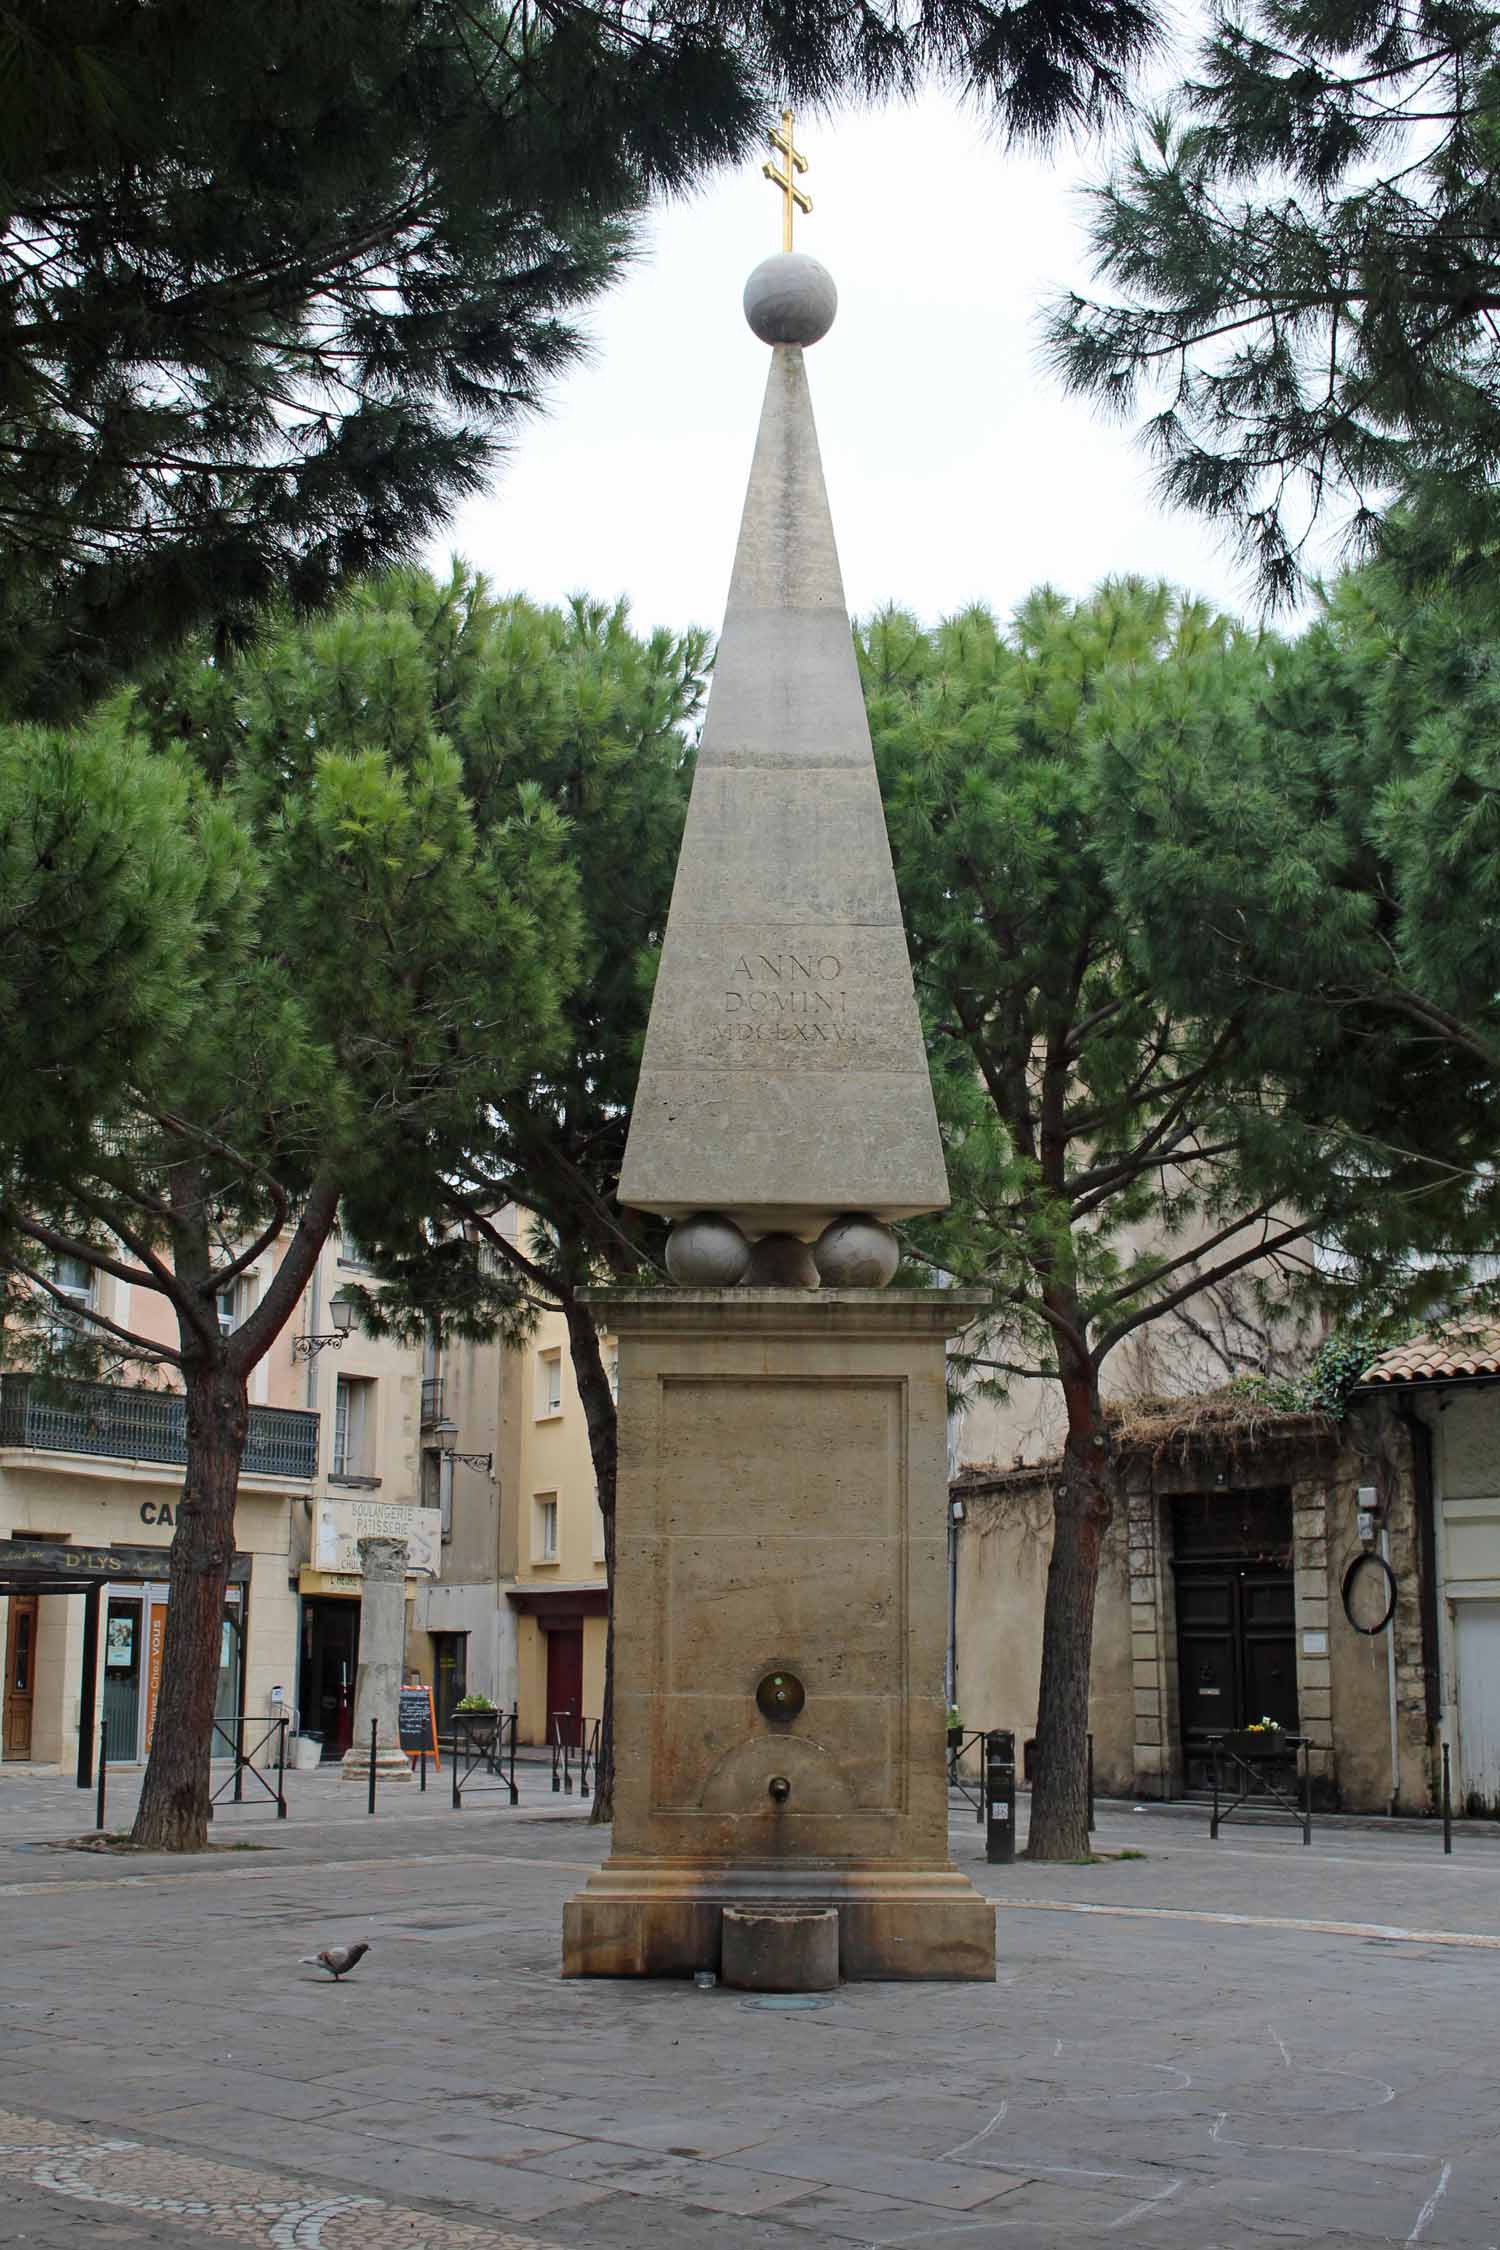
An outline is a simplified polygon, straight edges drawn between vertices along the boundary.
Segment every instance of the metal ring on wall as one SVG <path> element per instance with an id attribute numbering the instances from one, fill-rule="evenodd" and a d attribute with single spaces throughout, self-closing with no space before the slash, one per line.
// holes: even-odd
<path id="1" fill-rule="evenodd" d="M 1398 1591 L 1396 1578 L 1389 1564 L 1383 1556 L 1371 1550 L 1362 1549 L 1353 1556 L 1345 1570 L 1341 1584 L 1341 1600 L 1345 1616 L 1356 1631 L 1371 1637 L 1382 1631 L 1391 1623 L 1397 1603 Z M 1361 1567 L 1369 1565 L 1384 1574 L 1388 1591 L 1388 1601 L 1378 1622 L 1364 1625 L 1354 1616 L 1350 1603 L 1351 1591 Z"/>

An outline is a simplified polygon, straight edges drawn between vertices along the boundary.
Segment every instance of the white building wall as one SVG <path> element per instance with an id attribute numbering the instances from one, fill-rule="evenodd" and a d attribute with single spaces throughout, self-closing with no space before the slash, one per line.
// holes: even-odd
<path id="1" fill-rule="evenodd" d="M 1500 1812 L 1500 1385 L 1478 1384 L 1423 1396 L 1417 1407 L 1432 1434 L 1439 1598 L 1438 1607 L 1444 1736 L 1453 1750 L 1455 1807 Z"/>

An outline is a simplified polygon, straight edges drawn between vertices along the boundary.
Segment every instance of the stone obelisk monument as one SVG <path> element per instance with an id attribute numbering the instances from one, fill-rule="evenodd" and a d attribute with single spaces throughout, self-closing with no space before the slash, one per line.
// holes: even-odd
<path id="1" fill-rule="evenodd" d="M 889 1221 L 946 1205 L 946 1177 L 803 360 L 837 310 L 832 277 L 790 243 L 804 165 L 786 114 L 766 171 L 784 196 L 783 252 L 757 267 L 744 292 L 749 325 L 773 353 L 620 1186 L 621 1203 L 670 1217 L 669 1289 L 598 1293 L 620 1348 L 619 1474 L 615 1550 L 615 1814 L 612 1857 L 565 1909 L 564 1974 L 678 1975 L 743 1966 L 748 1941 L 758 1983 L 808 1982 L 809 1944 L 845 1978 L 993 1978 L 994 1910 L 949 1863 L 944 1728 L 946 1449 L 944 1339 L 981 1300 L 955 1291 L 885 1290 L 899 1258 Z"/>

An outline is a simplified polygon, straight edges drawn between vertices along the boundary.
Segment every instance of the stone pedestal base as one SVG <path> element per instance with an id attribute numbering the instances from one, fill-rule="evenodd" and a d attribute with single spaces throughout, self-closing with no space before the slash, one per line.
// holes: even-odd
<path id="1" fill-rule="evenodd" d="M 376 1763 L 377 1788 L 389 1782 L 410 1782 L 414 1779 L 411 1761 L 399 1747 L 388 1748 L 382 1746 L 377 1750 Z M 358 1781 L 367 1785 L 370 1771 L 370 1757 L 368 1741 L 362 1745 L 355 1742 L 341 1761 L 341 1779 L 348 1781 Z"/>
<path id="2" fill-rule="evenodd" d="M 836 1912 L 839 1974 L 846 1980 L 994 1979 L 996 1913 L 949 1861 L 945 1683 L 947 1490 L 944 1340 L 985 1300 L 959 1291 L 744 1288 L 596 1292 L 602 1320 L 620 1339 L 619 1475 L 615 1535 L 614 1847 L 609 1861 L 564 1910 L 564 1975 L 679 1976 L 723 1968 L 726 1908 Z"/>
<path id="3" fill-rule="evenodd" d="M 724 1975 L 723 1919 L 726 1908 L 836 1909 L 839 1975 L 845 1980 L 993 1981 L 995 1974 L 995 1907 L 952 1868 L 829 1867 L 818 1869 L 749 1862 L 717 1868 L 664 1866 L 660 1861 L 623 1862 L 617 1855 L 564 1907 L 563 1976 L 689 1976 L 702 1968 Z"/>

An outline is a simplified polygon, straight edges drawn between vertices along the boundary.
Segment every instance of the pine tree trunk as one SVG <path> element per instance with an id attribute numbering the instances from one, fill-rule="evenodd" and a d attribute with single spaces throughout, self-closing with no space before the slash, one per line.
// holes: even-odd
<path id="1" fill-rule="evenodd" d="M 235 1505 L 249 1412 L 244 1376 L 222 1367 L 190 1368 L 186 1376 L 187 1468 L 169 1555 L 170 1586 L 160 1685 L 149 1755 L 131 1841 L 138 1847 L 162 1851 L 201 1851 L 208 1842 L 211 1755 L 226 1587 L 233 1554 Z"/>
<path id="2" fill-rule="evenodd" d="M 608 1591 L 604 1684 L 591 1823 L 608 1824 L 613 1818 L 613 1683 L 615 1516 L 617 1473 L 617 1411 L 600 1350 L 598 1329 L 591 1308 L 569 1293 L 563 1303 L 573 1368 L 585 1416 L 598 1500 L 603 1523 Z"/>
<path id="3" fill-rule="evenodd" d="M 1077 1860 L 1088 1857 L 1087 1754 L 1089 1691 L 1095 1605 L 1103 1542 L 1114 1512 L 1114 1459 L 1091 1369 L 1063 1370 L 1063 1385 L 1068 1407 L 1068 1432 L 1054 1504 L 1054 1536 L 1046 1589 L 1036 1743 L 1027 1858 L 1041 1861 Z"/>

